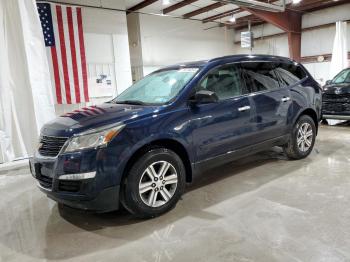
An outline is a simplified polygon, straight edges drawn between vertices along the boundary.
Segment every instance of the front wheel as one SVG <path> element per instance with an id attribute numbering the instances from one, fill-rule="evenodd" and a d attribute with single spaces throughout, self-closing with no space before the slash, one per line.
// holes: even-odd
<path id="1" fill-rule="evenodd" d="M 172 209 L 176 204 L 184 191 L 185 185 L 185 168 L 179 156 L 171 150 L 163 148 L 157 148 L 149 151 L 133 164 L 123 184 L 122 193 L 122 203 L 126 209 L 136 216 L 142 218 L 149 218 L 158 216 Z"/>
<path id="2" fill-rule="evenodd" d="M 290 139 L 288 143 L 284 148 L 286 155 L 291 159 L 301 159 L 307 157 L 311 152 L 313 148 L 315 142 L 316 134 L 316 128 L 315 123 L 312 118 L 307 115 L 302 115 L 295 124 L 291 133 Z"/>

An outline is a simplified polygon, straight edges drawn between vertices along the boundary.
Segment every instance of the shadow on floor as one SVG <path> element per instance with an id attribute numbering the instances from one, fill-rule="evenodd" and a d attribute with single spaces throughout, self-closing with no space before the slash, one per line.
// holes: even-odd
<path id="1" fill-rule="evenodd" d="M 221 202 L 249 192 L 254 190 L 273 180 L 278 179 L 301 167 L 301 165 L 294 165 L 293 168 L 287 167 L 278 168 L 280 172 L 263 173 L 262 172 L 251 172 L 261 166 L 267 165 L 273 162 L 287 160 L 279 148 L 274 150 L 261 153 L 249 158 L 231 163 L 220 167 L 209 170 L 202 174 L 200 179 L 186 189 L 187 190 L 182 199 L 174 210 L 160 217 L 148 220 L 142 220 L 133 218 L 129 213 L 124 210 L 103 214 L 94 214 L 56 205 L 53 209 L 50 217 L 47 222 L 46 229 L 46 240 L 47 248 L 45 252 L 45 257 L 51 259 L 58 259 L 69 258 L 83 254 L 87 252 L 95 252 L 98 250 L 104 250 L 117 247 L 149 236 L 155 233 L 167 228 L 183 218 L 190 216 L 202 219 L 214 221 L 222 217 L 220 215 L 206 211 L 207 208 Z M 66 223 L 67 222 L 75 227 L 75 232 L 87 232 L 95 234 L 93 238 L 98 238 L 103 237 L 104 241 L 91 243 L 83 241 L 79 249 L 71 248 L 77 240 L 64 240 L 57 237 Z"/>

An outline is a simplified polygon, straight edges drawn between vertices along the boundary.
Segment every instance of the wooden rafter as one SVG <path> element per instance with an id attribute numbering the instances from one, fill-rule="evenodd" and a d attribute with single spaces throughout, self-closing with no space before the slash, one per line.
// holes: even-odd
<path id="1" fill-rule="evenodd" d="M 204 13 L 220 7 L 226 5 L 226 3 L 218 2 L 215 3 L 210 5 L 209 5 L 193 11 L 185 14 L 183 16 L 184 18 L 188 18 Z"/>
<path id="2" fill-rule="evenodd" d="M 212 21 L 223 18 L 224 17 L 230 16 L 234 14 L 238 13 L 242 11 L 241 8 L 237 8 L 232 10 L 231 10 L 215 15 L 208 17 L 202 20 L 203 23 L 211 22 Z"/>
<path id="3" fill-rule="evenodd" d="M 183 7 L 191 4 L 199 0 L 184 0 L 168 7 L 163 9 L 163 14 L 166 14 L 174 11 Z"/>
<path id="4" fill-rule="evenodd" d="M 152 4 L 158 1 L 159 0 L 145 0 L 141 2 L 140 3 L 135 5 L 127 10 L 127 12 L 133 12 L 139 10 Z"/>

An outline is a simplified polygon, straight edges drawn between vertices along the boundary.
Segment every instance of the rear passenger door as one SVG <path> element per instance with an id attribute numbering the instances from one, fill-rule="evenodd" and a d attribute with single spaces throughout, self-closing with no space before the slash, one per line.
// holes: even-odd
<path id="1" fill-rule="evenodd" d="M 276 65 L 271 62 L 242 62 L 242 68 L 247 88 L 250 95 L 252 108 L 251 108 L 253 116 L 252 120 L 255 136 L 253 137 L 254 143 L 259 143 L 285 135 L 288 130 L 288 115 L 291 109 L 291 105 L 292 105 L 288 88 L 284 88 L 281 83 L 278 73 L 276 71 Z"/>

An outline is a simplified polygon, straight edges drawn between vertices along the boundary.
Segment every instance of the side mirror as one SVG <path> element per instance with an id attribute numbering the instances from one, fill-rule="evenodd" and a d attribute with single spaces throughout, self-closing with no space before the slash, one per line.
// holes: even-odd
<path id="1" fill-rule="evenodd" d="M 190 101 L 190 102 L 195 103 L 202 104 L 209 103 L 213 103 L 218 102 L 219 99 L 215 92 L 210 91 L 206 90 L 201 90 L 197 92 L 196 92 L 194 96 Z"/>
<path id="2" fill-rule="evenodd" d="M 333 80 L 327 80 L 325 84 L 328 85 L 330 85 L 332 81 Z"/>

